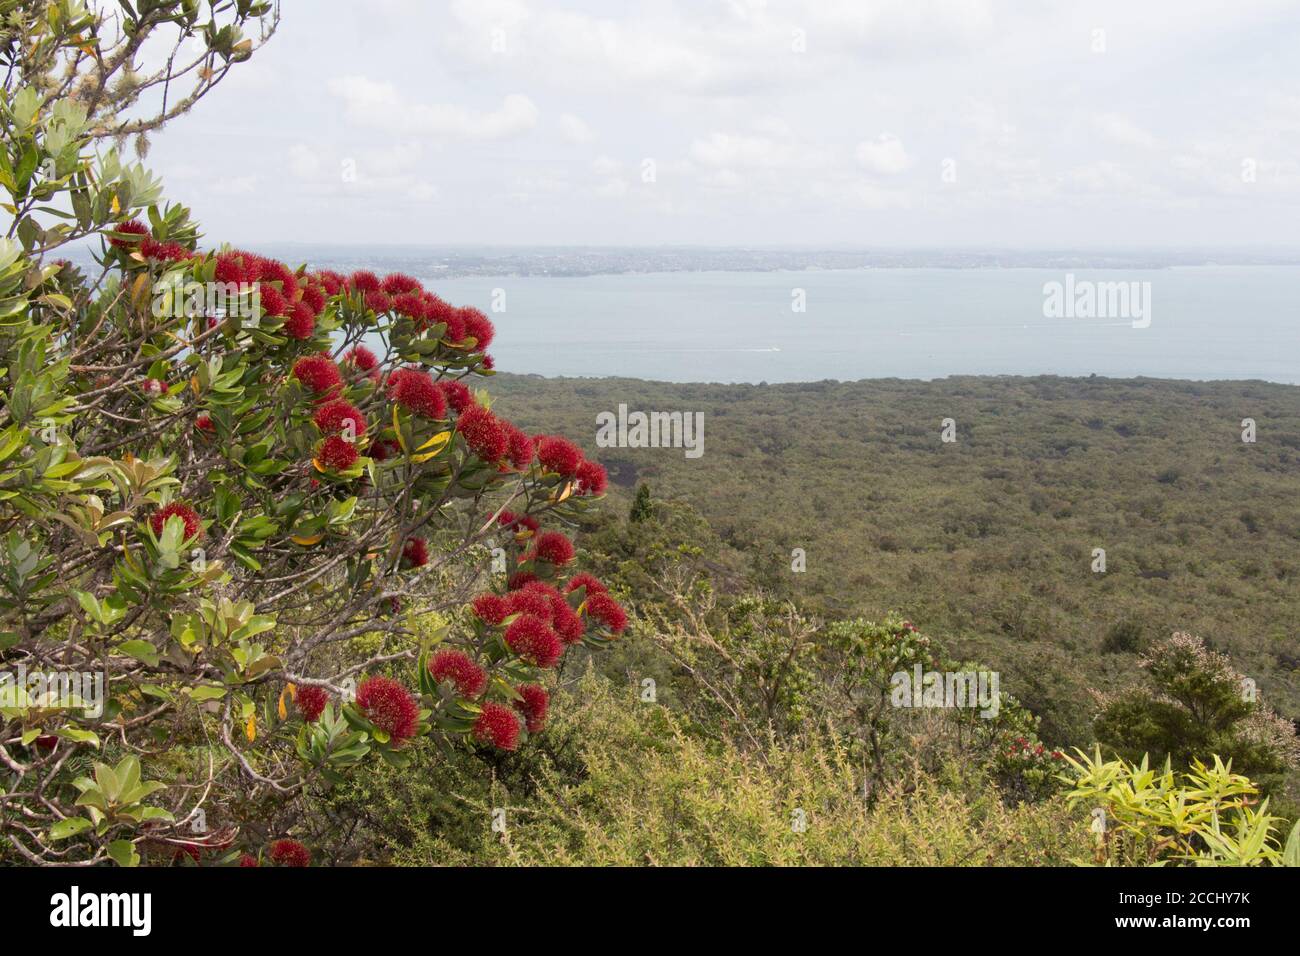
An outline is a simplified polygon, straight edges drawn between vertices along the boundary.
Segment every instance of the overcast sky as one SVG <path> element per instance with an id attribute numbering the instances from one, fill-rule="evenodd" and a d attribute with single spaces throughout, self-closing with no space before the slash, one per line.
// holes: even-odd
<path id="1" fill-rule="evenodd" d="M 1189 0 L 934 2 L 930 0 L 703 0 L 637 3 L 519 0 L 286 0 L 278 36 L 187 116 L 156 137 L 147 164 L 165 179 L 170 197 L 192 206 L 211 240 L 535 244 L 855 244 L 1127 245 L 1135 243 L 1294 244 L 1300 212 L 1300 3 Z"/>

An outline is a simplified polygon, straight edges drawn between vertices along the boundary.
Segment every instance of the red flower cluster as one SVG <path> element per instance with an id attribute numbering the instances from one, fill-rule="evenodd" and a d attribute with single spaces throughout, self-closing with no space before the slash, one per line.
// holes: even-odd
<path id="1" fill-rule="evenodd" d="M 321 442 L 316 454 L 317 461 L 328 470 L 335 471 L 345 471 L 355 464 L 359 456 L 356 446 L 339 435 L 329 435 Z"/>
<path id="2" fill-rule="evenodd" d="M 474 404 L 474 397 L 469 387 L 459 381 L 447 379 L 439 381 L 437 385 L 442 392 L 448 404 L 458 415 Z"/>
<path id="3" fill-rule="evenodd" d="M 428 563 L 429 553 L 426 541 L 419 537 L 409 537 L 403 547 L 402 557 L 403 565 L 409 569 L 423 567 Z"/>
<path id="4" fill-rule="evenodd" d="M 580 448 L 568 440 L 558 436 L 537 436 L 536 441 L 536 457 L 545 470 L 558 474 L 564 478 L 576 480 L 576 492 L 581 495 L 602 495 L 608 486 L 607 471 L 597 463 L 585 459 Z"/>
<path id="5" fill-rule="evenodd" d="M 378 382 L 380 376 L 378 359 L 370 349 L 363 345 L 357 345 L 348 351 L 343 358 L 344 364 L 361 371 L 371 381 Z"/>
<path id="6" fill-rule="evenodd" d="M 195 428 L 202 432 L 210 434 L 215 431 L 215 426 L 210 416 L 206 413 L 200 413 L 195 419 Z"/>
<path id="7" fill-rule="evenodd" d="M 588 617 L 598 621 L 607 627 L 616 635 L 622 633 L 628 622 L 627 614 L 620 604 L 606 593 L 597 593 L 588 595 L 585 604 L 585 611 Z"/>
<path id="8" fill-rule="evenodd" d="M 177 500 L 157 510 L 150 517 L 150 526 L 156 536 L 161 536 L 168 519 L 174 516 L 181 518 L 184 524 L 184 539 L 188 540 L 202 533 L 202 526 L 198 513 L 188 504 Z"/>
<path id="9" fill-rule="evenodd" d="M 260 865 L 257 858 L 247 853 L 241 855 L 238 865 L 241 868 L 258 868 Z"/>
<path id="10" fill-rule="evenodd" d="M 482 705 L 482 710 L 473 727 L 473 734 L 480 742 L 489 743 L 502 750 L 513 751 L 517 746 L 520 727 L 518 716 L 510 708 L 495 702 L 487 702 Z"/>
<path id="11" fill-rule="evenodd" d="M 530 734 L 538 733 L 543 729 L 549 704 L 549 696 L 547 692 L 542 686 L 535 684 L 522 684 L 515 689 L 519 694 L 521 699 L 514 701 L 514 707 L 525 717 L 525 726 Z"/>
<path id="12" fill-rule="evenodd" d="M 356 407 L 344 399 L 337 399 L 320 406 L 314 414 L 313 419 L 318 428 L 325 434 L 335 434 L 343 432 L 350 423 L 353 438 L 359 438 L 365 434 L 367 425 L 364 417 Z"/>
<path id="13" fill-rule="evenodd" d="M 167 391 L 165 383 L 157 379 L 151 378 L 144 378 L 140 384 L 140 388 L 143 393 L 149 396 L 161 396 Z"/>
<path id="14" fill-rule="evenodd" d="M 396 370 L 390 375 L 387 388 L 390 398 L 413 413 L 427 419 L 443 419 L 446 414 L 446 398 L 427 371 L 416 368 L 402 368 Z"/>
<path id="15" fill-rule="evenodd" d="M 395 744 L 415 735 L 419 717 L 418 705 L 408 690 L 398 682 L 386 677 L 372 676 L 363 681 L 356 691 L 356 705 L 374 725 L 388 734 Z"/>
<path id="16" fill-rule="evenodd" d="M 533 549 L 527 557 L 532 559 L 546 562 L 556 566 L 562 566 L 572 561 L 575 555 L 574 544 L 563 534 L 556 531 L 550 531 L 539 534 Z"/>
<path id="17" fill-rule="evenodd" d="M 481 620 L 490 625 L 500 625 L 512 612 L 510 604 L 505 598 L 492 594 L 483 594 L 474 599 L 472 603 L 472 608 L 474 612 Z"/>
<path id="18" fill-rule="evenodd" d="M 272 843 L 269 852 L 269 858 L 273 864 L 281 866 L 302 868 L 309 867 L 311 862 L 311 855 L 309 850 L 298 841 L 290 839 L 281 839 Z"/>
<path id="19" fill-rule="evenodd" d="M 114 237 L 109 240 L 111 245 L 118 248 L 131 248 L 141 241 L 141 237 L 150 237 L 151 233 L 147 226 L 137 220 L 131 220 L 115 225 L 113 232 L 125 234 L 129 237 Z M 133 236 L 138 238 L 127 238 Z"/>
<path id="20" fill-rule="evenodd" d="M 461 696 L 469 698 L 478 696 L 486 686 L 487 676 L 481 667 L 464 652 L 453 649 L 445 649 L 440 651 L 431 658 L 428 665 L 429 672 L 435 681 L 441 682 L 445 680 L 452 682 Z"/>
<path id="21" fill-rule="evenodd" d="M 586 587 L 586 596 L 590 596 L 596 593 L 606 593 L 607 589 L 601 582 L 592 575 L 584 572 L 570 578 L 565 589 L 566 593 L 571 593 L 581 587 Z"/>
<path id="22" fill-rule="evenodd" d="M 530 515 L 518 515 L 509 511 L 502 511 L 497 519 L 500 526 L 517 534 L 524 530 L 535 533 L 539 527 L 538 519 Z"/>
<path id="23" fill-rule="evenodd" d="M 299 358 L 293 366 L 291 374 L 308 389 L 317 394 L 327 394 L 335 392 L 342 382 L 339 368 L 326 354 L 317 354 Z"/>
<path id="24" fill-rule="evenodd" d="M 557 663 L 563 651 L 561 640 L 545 619 L 529 614 L 521 614 L 507 628 L 505 634 L 505 642 L 513 652 L 525 660 L 543 669 L 550 668 Z"/>
<path id="25" fill-rule="evenodd" d="M 456 427 L 476 456 L 487 462 L 495 463 L 505 456 L 509 448 L 509 434 L 503 424 L 490 410 L 473 403 L 460 414 Z"/>
<path id="26" fill-rule="evenodd" d="M 323 712 L 329 700 L 329 694 L 324 688 L 310 685 L 299 688 L 296 695 L 296 702 L 298 709 L 306 721 L 313 722 L 317 720 Z"/>

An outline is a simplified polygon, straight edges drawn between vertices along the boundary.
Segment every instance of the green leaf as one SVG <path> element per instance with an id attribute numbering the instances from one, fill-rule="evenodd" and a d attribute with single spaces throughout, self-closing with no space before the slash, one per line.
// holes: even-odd
<path id="1" fill-rule="evenodd" d="M 1289 867 L 1300 867 L 1300 821 L 1298 821 L 1290 833 L 1282 857 L 1282 865 Z"/>
<path id="2" fill-rule="evenodd" d="M 59 821 L 50 827 L 49 836 L 51 841 L 62 840 L 80 833 L 91 827 L 92 823 L 89 819 L 81 817 L 72 817 Z"/>
<path id="3" fill-rule="evenodd" d="M 159 662 L 159 655 L 156 649 L 151 643 L 141 640 L 130 640 L 118 645 L 117 650 L 122 653 L 139 660 L 151 666 L 156 666 Z"/>
<path id="4" fill-rule="evenodd" d="M 134 867 L 139 864 L 140 858 L 133 843 L 128 840 L 116 840 L 109 844 L 107 851 L 110 856 L 119 866 L 128 867 Z"/>

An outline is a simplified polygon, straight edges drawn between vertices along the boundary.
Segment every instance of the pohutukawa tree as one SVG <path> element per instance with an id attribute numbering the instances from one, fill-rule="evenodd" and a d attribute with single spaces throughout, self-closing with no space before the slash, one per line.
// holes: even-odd
<path id="1" fill-rule="evenodd" d="M 626 627 L 626 613 L 596 579 L 574 572 L 575 548 L 559 527 L 605 492 L 606 472 L 563 437 L 527 434 L 492 411 L 488 394 L 471 386 L 492 376 L 493 324 L 479 311 L 445 302 L 410 276 L 316 271 L 246 251 L 203 244 L 186 208 L 163 203 L 159 185 L 144 169 L 94 147 L 101 135 L 153 127 L 117 111 L 139 107 L 139 81 L 115 87 L 113 77 L 147 74 L 135 61 L 150 34 L 166 30 L 205 49 L 192 78 L 201 90 L 250 49 L 240 30 L 275 18 L 268 4 L 185 2 L 122 2 L 112 42 L 103 16 L 65 2 L 2 2 L 8 73 L 1 115 L 0 180 L 13 221 L 0 248 L 0 666 L 9 677 L 0 697 L 0 858 L 76 864 L 189 861 L 307 866 L 311 858 L 310 796 L 373 759 L 404 765 L 414 739 L 426 734 L 448 745 L 510 749 L 545 727 L 547 673 L 574 644 L 604 645 Z M 70 243 L 90 244 L 96 266 L 85 271 L 55 254 Z"/>

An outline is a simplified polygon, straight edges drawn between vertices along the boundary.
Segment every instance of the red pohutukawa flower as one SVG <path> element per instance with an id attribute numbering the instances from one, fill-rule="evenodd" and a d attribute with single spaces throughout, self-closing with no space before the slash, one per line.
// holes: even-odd
<path id="1" fill-rule="evenodd" d="M 218 253 L 215 257 L 215 267 L 214 280 L 219 283 L 239 285 L 245 283 L 256 281 L 257 275 L 257 270 L 250 254 L 239 252 Z"/>
<path id="2" fill-rule="evenodd" d="M 471 606 L 474 612 L 481 620 L 490 625 L 499 625 L 512 611 L 509 603 L 505 598 L 492 594 L 483 594 L 474 599 Z"/>
<path id="3" fill-rule="evenodd" d="M 427 544 L 423 538 L 417 537 L 410 537 L 405 542 L 402 553 L 402 562 L 404 567 L 411 568 L 423 567 L 428 563 L 429 555 Z"/>
<path id="4" fill-rule="evenodd" d="M 576 474 L 579 494 L 598 496 L 604 493 L 608 484 L 607 470 L 597 462 L 585 461 L 578 468 Z"/>
<path id="5" fill-rule="evenodd" d="M 484 351 L 491 343 L 496 332 L 490 320 L 480 311 L 471 307 L 464 307 L 458 311 L 464 326 L 465 335 L 472 337 L 476 340 L 474 347 L 476 351 Z"/>
<path id="6" fill-rule="evenodd" d="M 195 428 L 200 431 L 210 434 L 215 431 L 215 426 L 210 416 L 206 413 L 202 413 L 195 417 Z"/>
<path id="7" fill-rule="evenodd" d="M 258 299 L 261 314 L 270 317 L 288 316 L 291 306 L 287 297 L 273 286 L 259 286 Z"/>
<path id="8" fill-rule="evenodd" d="M 296 340 L 307 340 L 313 335 L 315 328 L 315 316 L 309 305 L 304 301 L 300 300 L 289 307 L 288 316 L 283 327 L 287 335 Z"/>
<path id="9" fill-rule="evenodd" d="M 544 728 L 549 702 L 549 694 L 542 686 L 535 684 L 523 684 L 515 688 L 522 698 L 514 701 L 514 707 L 524 716 L 526 728 L 530 734 L 538 733 Z"/>
<path id="10" fill-rule="evenodd" d="M 457 431 L 463 435 L 467 443 L 476 456 L 485 461 L 495 463 L 505 455 L 508 449 L 508 437 L 502 424 L 492 412 L 478 405 L 473 405 L 465 410 L 460 416 L 457 422 Z"/>
<path id="11" fill-rule="evenodd" d="M 292 299 L 296 293 L 298 285 L 296 273 L 283 263 L 267 258 L 262 258 L 259 263 L 259 280 L 264 283 L 278 282 L 282 291 L 286 298 Z"/>
<path id="12" fill-rule="evenodd" d="M 456 307 L 436 296 L 430 295 L 425 300 L 425 321 L 430 325 L 442 324 L 446 327 L 442 337 L 444 341 L 453 343 L 460 342 L 465 336 L 465 330 L 464 319 Z"/>
<path id="13" fill-rule="evenodd" d="M 537 459 L 546 470 L 554 472 L 566 477 L 574 476 L 583 460 L 582 452 L 578 447 L 568 440 L 558 436 L 540 436 L 537 440 Z"/>
<path id="14" fill-rule="evenodd" d="M 398 682 L 387 677 L 373 676 L 363 681 L 356 691 L 356 705 L 375 726 L 387 733 L 393 742 L 401 742 L 413 736 L 417 729 L 419 714 L 418 705 L 408 690 Z"/>
<path id="15" fill-rule="evenodd" d="M 269 858 L 272 863 L 279 866 L 303 868 L 310 866 L 311 858 L 310 851 L 300 842 L 290 839 L 281 839 L 272 843 L 269 852 Z"/>
<path id="16" fill-rule="evenodd" d="M 367 427 L 365 418 L 357 408 L 346 400 L 338 399 L 329 402 L 317 409 L 312 419 L 322 432 L 328 434 L 342 433 L 350 429 L 352 436 L 358 438 L 364 435 Z"/>
<path id="17" fill-rule="evenodd" d="M 528 614 L 523 614 L 514 620 L 507 628 L 505 634 L 505 641 L 512 651 L 525 660 L 541 668 L 550 668 L 556 664 L 563 652 L 563 646 L 559 638 L 547 622 L 541 618 Z"/>
<path id="18" fill-rule="evenodd" d="M 313 280 L 308 282 L 302 289 L 301 301 L 309 308 L 314 316 L 320 314 L 325 307 L 327 295 L 322 286 Z"/>
<path id="19" fill-rule="evenodd" d="M 461 696 L 469 698 L 478 696 L 486 686 L 487 676 L 483 669 L 464 652 L 453 649 L 442 649 L 431 658 L 428 665 L 429 672 L 436 682 L 451 681 Z"/>
<path id="20" fill-rule="evenodd" d="M 353 273 L 349 281 L 350 288 L 363 293 L 371 293 L 379 291 L 380 287 L 380 282 L 377 276 L 372 272 L 365 270 L 360 270 Z"/>
<path id="21" fill-rule="evenodd" d="M 539 581 L 533 581 L 516 590 L 510 592 L 505 598 L 510 614 L 527 614 L 549 623 L 553 614 L 552 604 L 548 590 L 549 586 Z"/>
<path id="22" fill-rule="evenodd" d="M 241 855 L 238 865 L 241 868 L 256 868 L 260 866 L 257 858 L 247 853 Z"/>
<path id="23" fill-rule="evenodd" d="M 331 270 L 320 270 L 316 275 L 326 294 L 331 297 L 349 289 L 347 279 L 338 273 Z"/>
<path id="24" fill-rule="evenodd" d="M 512 709 L 496 702 L 488 702 L 482 705 L 482 710 L 473 727 L 473 734 L 476 739 L 484 743 L 489 743 L 502 750 L 513 751 L 517 747 L 520 728 L 519 719 Z"/>
<path id="25" fill-rule="evenodd" d="M 389 439 L 380 439 L 372 442 L 367 454 L 376 461 L 385 461 L 396 456 L 400 449 L 396 441 Z"/>
<path id="26" fill-rule="evenodd" d="M 529 583 L 538 580 L 537 575 L 530 572 L 517 572 L 508 579 L 507 586 L 511 591 L 523 587 Z"/>
<path id="27" fill-rule="evenodd" d="M 533 557 L 557 566 L 566 564 L 573 560 L 575 553 L 574 545 L 564 534 L 554 531 L 547 531 L 538 536 L 532 553 Z"/>
<path id="28" fill-rule="evenodd" d="M 401 273 L 393 273 L 386 276 L 380 284 L 380 289 L 390 295 L 396 295 L 416 293 L 423 291 L 421 283 L 412 277 Z"/>
<path id="29" fill-rule="evenodd" d="M 321 442 L 316 455 L 317 461 L 328 469 L 335 471 L 345 471 L 355 464 L 359 456 L 356 446 L 339 435 L 329 435 Z"/>
<path id="30" fill-rule="evenodd" d="M 391 399 L 414 414 L 429 419 L 440 419 L 446 416 L 446 400 L 442 392 L 428 373 L 418 368 L 402 368 L 396 370 L 390 375 L 387 388 Z"/>
<path id="31" fill-rule="evenodd" d="M 622 606 L 606 593 L 597 593 L 588 596 L 584 605 L 587 616 L 600 622 L 610 629 L 616 635 L 622 633 L 626 626 L 628 621 L 626 613 Z"/>
<path id="32" fill-rule="evenodd" d="M 606 593 L 607 589 L 600 581 L 590 574 L 584 572 L 573 576 L 568 582 L 565 589 L 566 593 L 571 593 L 581 587 L 585 587 L 587 597 L 599 593 Z"/>
<path id="33" fill-rule="evenodd" d="M 364 298 L 367 308 L 377 313 L 381 313 L 389 311 L 392 305 L 391 297 L 380 291 L 367 293 Z"/>
<path id="34" fill-rule="evenodd" d="M 162 381 L 152 378 L 146 378 L 140 382 L 140 388 L 142 392 L 149 396 L 160 396 L 166 392 L 166 385 Z"/>
<path id="35" fill-rule="evenodd" d="M 535 532 L 539 526 L 538 519 L 530 515 L 518 515 L 509 511 L 502 511 L 497 520 L 502 527 L 517 533 L 523 529 Z"/>
<path id="36" fill-rule="evenodd" d="M 483 368 L 489 370 L 494 369 L 495 365 L 494 359 L 489 355 L 484 355 L 480 363 Z"/>
<path id="37" fill-rule="evenodd" d="M 457 414 L 461 413 L 467 408 L 474 404 L 474 398 L 470 389 L 460 381 L 452 380 L 443 380 L 436 383 L 443 394 L 448 404 Z"/>
<path id="38" fill-rule="evenodd" d="M 292 367 L 292 375 L 308 389 L 318 394 L 333 392 L 341 383 L 341 376 L 338 368 L 328 356 L 320 354 L 299 358 Z"/>
<path id="39" fill-rule="evenodd" d="M 140 253 L 147 259 L 164 262 L 176 262 L 189 259 L 194 255 L 190 250 L 175 242 L 160 243 L 152 238 L 144 238 L 141 242 L 139 248 Z"/>
<path id="40" fill-rule="evenodd" d="M 581 617 L 569 605 L 565 599 L 557 594 L 551 601 L 552 614 L 551 618 L 552 626 L 564 644 L 571 645 L 579 643 L 583 638 L 585 631 L 585 625 Z"/>
<path id="41" fill-rule="evenodd" d="M 379 362 L 374 352 L 364 345 L 356 345 L 345 354 L 344 362 L 351 364 L 365 372 L 375 371 L 378 367 Z"/>
<path id="42" fill-rule="evenodd" d="M 181 518 L 184 524 L 184 539 L 188 540 L 202 533 L 202 527 L 199 515 L 189 504 L 181 501 L 175 501 L 155 511 L 149 520 L 151 528 L 156 536 L 162 536 L 167 520 L 173 516 Z"/>
<path id="43" fill-rule="evenodd" d="M 296 702 L 298 709 L 306 721 L 315 722 L 323 712 L 329 700 L 329 694 L 324 688 L 316 686 L 305 686 L 297 689 Z"/>
<path id="44" fill-rule="evenodd" d="M 535 444 L 530 436 L 516 426 L 508 422 L 503 424 L 507 434 L 508 448 L 508 455 L 512 466 L 521 471 L 528 468 L 531 464 L 536 454 Z"/>
<path id="45" fill-rule="evenodd" d="M 136 220 L 131 220 L 116 225 L 112 231 L 138 237 L 147 237 L 151 235 L 150 231 L 147 226 Z M 130 248 L 140 242 L 140 238 L 126 238 L 114 237 L 109 240 L 112 246 L 120 248 Z"/>

